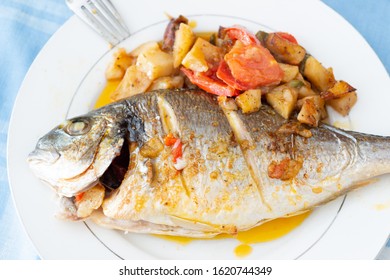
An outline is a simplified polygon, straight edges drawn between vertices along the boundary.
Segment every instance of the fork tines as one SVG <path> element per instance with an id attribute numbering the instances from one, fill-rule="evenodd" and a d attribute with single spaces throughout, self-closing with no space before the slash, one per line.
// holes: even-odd
<path id="1" fill-rule="evenodd" d="M 126 38 L 130 36 L 130 34 L 120 15 L 119 14 L 112 4 L 110 0 L 88 0 L 83 3 L 86 3 L 80 6 L 81 10 L 89 21 L 92 27 L 106 40 L 113 45 L 117 44 Z"/>

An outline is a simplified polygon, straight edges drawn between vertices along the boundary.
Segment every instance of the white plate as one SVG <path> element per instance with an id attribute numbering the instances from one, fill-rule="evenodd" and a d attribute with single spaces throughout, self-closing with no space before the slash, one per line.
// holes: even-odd
<path id="1" fill-rule="evenodd" d="M 235 259 L 233 251 L 238 242 L 233 239 L 197 241 L 184 246 L 147 235 L 129 234 L 101 228 L 91 223 L 74 223 L 57 220 L 54 215 L 56 209 L 52 190 L 35 178 L 26 164 L 26 157 L 33 149 L 38 138 L 65 118 L 84 113 L 90 110 L 104 85 L 104 70 L 114 51 L 109 49 L 107 44 L 76 18 L 72 17 L 59 29 L 42 50 L 32 65 L 19 92 L 12 115 L 8 138 L 8 166 L 11 189 L 20 218 L 29 236 L 42 258 L 49 259 Z M 259 29 L 289 31 L 316 57 L 326 66 L 332 66 L 337 78 L 346 80 L 358 89 L 359 100 L 348 120 L 354 130 L 382 135 L 390 135 L 390 126 L 383 125 L 390 117 L 390 111 L 387 107 L 390 102 L 390 83 L 387 73 L 378 58 L 362 37 L 340 16 L 319 1 L 261 1 L 241 0 L 239 7 L 236 1 L 197 1 L 195 6 L 191 0 L 172 1 L 145 1 L 131 6 L 124 0 L 112 1 L 118 7 L 133 35 L 121 45 L 130 50 L 144 41 L 161 39 L 167 21 L 164 11 L 175 16 L 182 14 L 197 22 L 196 30 L 217 30 L 219 25 L 240 24 L 255 32 Z M 353 192 L 315 210 L 303 224 L 289 234 L 274 241 L 253 245 L 253 251 L 247 259 L 374 259 L 390 232 L 390 176 L 382 176 L 379 181 L 367 187 Z"/>

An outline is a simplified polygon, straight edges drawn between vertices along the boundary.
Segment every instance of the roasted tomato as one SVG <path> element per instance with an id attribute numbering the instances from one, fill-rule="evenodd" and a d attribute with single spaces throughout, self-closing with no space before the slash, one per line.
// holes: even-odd
<path id="1" fill-rule="evenodd" d="M 235 26 L 233 27 L 232 27 L 224 29 L 225 34 L 231 39 L 236 40 L 238 40 L 247 45 L 252 44 L 260 44 L 259 40 L 256 37 L 256 36 L 244 28 L 243 27 Z"/>
<path id="2" fill-rule="evenodd" d="M 177 139 L 173 146 L 172 147 L 172 152 L 173 162 L 176 163 L 179 158 L 182 158 L 183 154 L 182 147 L 182 143 L 180 139 Z"/>
<path id="3" fill-rule="evenodd" d="M 164 144 L 167 146 L 171 146 L 175 144 L 175 142 L 179 139 L 175 137 L 174 137 L 172 133 L 167 134 L 164 138 Z"/>
<path id="4" fill-rule="evenodd" d="M 282 38 L 287 40 L 292 43 L 297 44 L 298 44 L 298 43 L 295 37 L 292 35 L 288 33 L 284 32 L 276 32 L 276 34 L 280 36 Z"/>
<path id="5" fill-rule="evenodd" d="M 222 62 L 217 72 L 217 77 L 219 78 L 232 87 L 241 90 L 253 89 L 262 86 L 281 83 L 280 82 L 283 76 L 283 72 L 274 58 L 268 50 L 259 44 L 245 44 L 238 40 L 237 40 L 232 49 L 224 57 L 227 67 Z"/>
<path id="6" fill-rule="evenodd" d="M 223 59 L 219 63 L 218 69 L 213 70 L 206 73 L 200 72 L 194 72 L 185 68 L 181 69 L 185 73 L 192 83 L 209 92 L 217 95 L 228 96 L 233 96 L 238 95 L 239 91 L 254 89 L 261 86 L 271 85 L 280 83 L 284 75 L 276 60 L 268 50 L 262 46 L 256 36 L 242 27 L 234 26 L 235 27 L 225 28 L 221 31 L 225 39 L 234 43 L 232 48 L 225 54 Z"/>
<path id="7" fill-rule="evenodd" d="M 233 76 L 230 69 L 225 60 L 222 60 L 219 66 L 216 74 L 219 79 L 220 79 L 230 86 L 238 90 L 246 90 L 246 86 L 241 84 L 239 80 L 238 82 Z"/>
<path id="8" fill-rule="evenodd" d="M 171 154 L 172 152 L 173 162 L 176 163 L 179 158 L 182 158 L 183 153 L 182 148 L 183 145 L 180 139 L 175 137 L 174 137 L 172 133 L 170 133 L 164 137 L 164 143 L 167 147 L 168 146 L 172 147 Z"/>
<path id="9" fill-rule="evenodd" d="M 181 70 L 190 80 L 194 84 L 200 88 L 208 92 L 216 95 L 225 96 L 235 96 L 239 94 L 238 90 L 230 86 L 212 75 L 208 75 L 203 72 L 198 72 L 196 73 L 189 69 L 182 67 Z"/>

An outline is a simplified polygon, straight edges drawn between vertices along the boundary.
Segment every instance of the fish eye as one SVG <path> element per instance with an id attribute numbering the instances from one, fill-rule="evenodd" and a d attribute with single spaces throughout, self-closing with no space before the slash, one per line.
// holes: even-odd
<path id="1" fill-rule="evenodd" d="M 65 126 L 64 131 L 68 134 L 72 136 L 76 136 L 86 134 L 91 128 L 91 123 L 89 120 L 85 119 L 76 119 L 72 120 Z"/>

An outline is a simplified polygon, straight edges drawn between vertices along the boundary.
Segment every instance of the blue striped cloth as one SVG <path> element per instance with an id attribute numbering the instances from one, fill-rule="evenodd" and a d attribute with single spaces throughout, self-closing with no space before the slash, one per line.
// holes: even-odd
<path id="1" fill-rule="evenodd" d="M 38 255 L 28 239 L 17 217 L 10 193 L 6 172 L 6 143 L 9 120 L 12 108 L 17 92 L 26 73 L 33 60 L 49 38 L 72 14 L 65 5 L 64 0 L 43 0 L 39 1 L 19 0 L 0 0 L 0 24 L 1 28 L 0 45 L 0 169 L 0 259 L 39 259 Z M 390 22 L 390 0 L 384 0 L 368 1 L 364 0 L 325 0 L 323 1 L 346 18 L 366 39 L 376 52 L 385 66 L 388 72 L 390 68 L 390 36 L 389 32 Z M 390 241 L 388 247 L 381 253 L 380 258 L 390 259 Z"/>
<path id="2" fill-rule="evenodd" d="M 10 115 L 17 92 L 28 69 L 36 56 L 50 37 L 72 14 L 66 6 L 63 0 L 38 1 L 18 0 L 0 0 L 0 24 L 1 28 L 0 45 L 0 146 L 0 259 L 37 259 L 38 255 L 26 235 L 18 219 L 11 197 L 7 178 L 6 167 L 6 149 L 7 133 Z"/>

